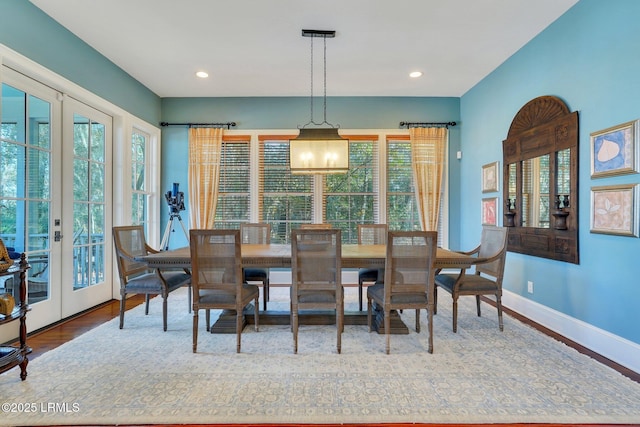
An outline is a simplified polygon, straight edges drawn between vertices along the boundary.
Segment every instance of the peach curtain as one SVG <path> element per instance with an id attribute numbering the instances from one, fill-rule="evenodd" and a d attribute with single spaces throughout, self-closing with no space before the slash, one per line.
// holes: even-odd
<path id="1" fill-rule="evenodd" d="M 189 128 L 189 169 L 188 174 L 189 178 L 190 220 L 190 227 L 198 229 L 213 229 L 219 186 L 219 178 L 222 141 L 224 130 L 220 128 Z"/>
<path id="2" fill-rule="evenodd" d="M 425 128 L 418 127 L 409 129 L 412 149 L 412 160 L 416 199 L 423 231 L 437 231 L 440 208 L 446 142 L 448 135 L 448 129 L 444 127 Z"/>

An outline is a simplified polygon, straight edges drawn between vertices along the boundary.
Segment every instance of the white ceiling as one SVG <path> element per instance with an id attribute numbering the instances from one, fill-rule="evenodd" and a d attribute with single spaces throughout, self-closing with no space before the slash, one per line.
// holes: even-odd
<path id="1" fill-rule="evenodd" d="M 161 97 L 309 96 L 311 89 L 311 38 L 301 36 L 301 29 L 336 30 L 336 38 L 327 39 L 327 96 L 461 96 L 578 1 L 568 0 L 220 0 L 29 0 L 35 5 Z M 314 95 L 322 96 L 322 39 L 314 39 Z M 194 77 L 197 70 L 206 70 L 211 77 L 205 80 Z M 408 78 L 409 71 L 420 70 L 425 74 L 417 79 Z"/>

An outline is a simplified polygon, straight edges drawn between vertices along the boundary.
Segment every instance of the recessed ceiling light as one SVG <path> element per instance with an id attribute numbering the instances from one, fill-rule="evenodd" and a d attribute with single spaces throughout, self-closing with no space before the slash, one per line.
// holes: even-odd
<path id="1" fill-rule="evenodd" d="M 207 78 L 209 76 L 207 72 L 203 71 L 198 71 L 196 74 L 197 77 L 202 78 Z"/>
<path id="2" fill-rule="evenodd" d="M 417 78 L 422 76 L 424 74 L 420 71 L 414 71 L 409 74 L 409 76 L 412 78 Z"/>

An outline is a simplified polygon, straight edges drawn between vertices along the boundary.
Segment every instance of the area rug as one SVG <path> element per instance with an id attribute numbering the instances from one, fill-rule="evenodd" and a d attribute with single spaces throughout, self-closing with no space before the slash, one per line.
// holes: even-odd
<path id="1" fill-rule="evenodd" d="M 369 332 L 366 326 L 345 326 L 342 342 L 342 354 L 337 354 L 335 326 L 300 326 L 298 354 L 293 354 L 293 340 L 289 326 L 262 326 L 257 333 L 248 325 L 242 336 L 242 354 L 235 353 L 235 334 L 206 334 L 202 314 L 197 354 L 192 354 L 192 315 L 187 312 L 186 291 L 180 290 L 170 295 L 168 331 L 162 332 L 161 299 L 154 297 L 148 317 L 141 305 L 126 313 L 124 329 L 119 330 L 117 318 L 29 362 L 27 381 L 21 382 L 15 369 L 0 375 L 1 425 L 13 425 L 283 423 L 558 423 L 640 424 L 640 384 L 507 316 L 503 333 L 498 328 L 495 308 L 483 304 L 483 317 L 476 317 L 474 298 L 460 298 L 458 333 L 451 332 L 451 298 L 443 292 L 434 322 L 434 354 L 427 354 L 426 315 L 422 316 L 422 333 L 416 334 L 412 309 L 401 314 L 411 333 L 391 336 L 391 355 L 384 354 L 384 335 Z M 288 309 L 287 288 L 272 288 L 269 310 Z M 355 289 L 347 289 L 347 310 L 357 310 Z"/>

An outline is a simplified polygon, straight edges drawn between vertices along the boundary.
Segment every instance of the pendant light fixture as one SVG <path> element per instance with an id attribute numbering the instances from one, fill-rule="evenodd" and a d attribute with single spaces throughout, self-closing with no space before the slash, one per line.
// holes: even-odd
<path id="1" fill-rule="evenodd" d="M 289 140 L 290 154 L 290 169 L 292 174 L 316 174 L 347 173 L 349 166 L 349 140 L 340 136 L 338 132 L 338 127 L 327 122 L 326 109 L 326 38 L 335 38 L 335 31 L 319 30 L 306 30 L 302 29 L 302 37 L 311 37 L 311 83 L 310 106 L 310 121 L 302 126 L 298 126 L 300 130 L 299 134 L 296 138 Z M 313 41 L 315 37 L 323 39 L 324 45 L 324 87 L 323 102 L 324 114 L 323 121 L 319 123 L 314 121 L 313 112 Z M 314 125 L 320 127 L 310 127 Z"/>

